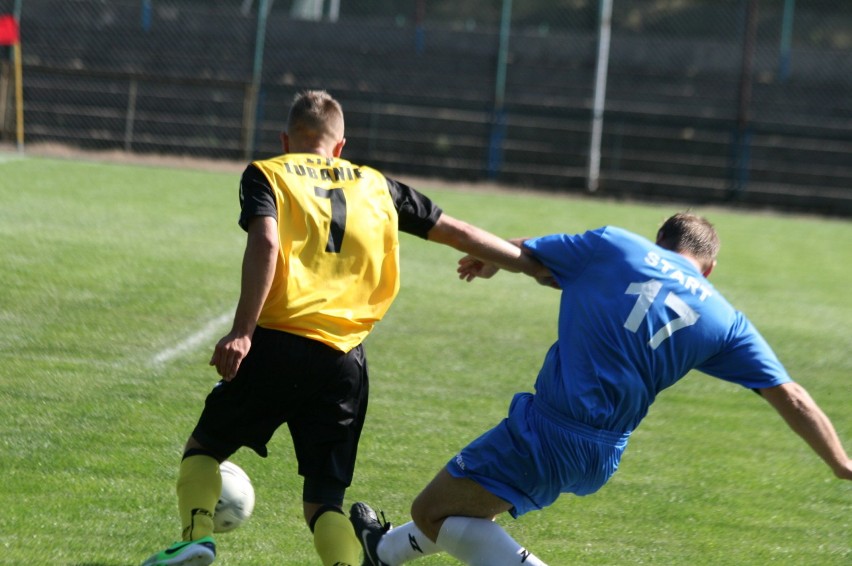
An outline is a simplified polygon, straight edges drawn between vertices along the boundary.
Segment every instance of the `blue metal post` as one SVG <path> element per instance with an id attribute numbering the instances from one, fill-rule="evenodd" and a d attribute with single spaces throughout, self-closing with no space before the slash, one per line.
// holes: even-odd
<path id="1" fill-rule="evenodd" d="M 779 61 L 779 67 L 778 74 L 780 82 L 785 82 L 789 79 L 791 68 L 791 56 L 792 36 L 794 17 L 795 0 L 785 0 L 783 14 L 781 35 Z"/>
<path id="2" fill-rule="evenodd" d="M 424 25 L 425 13 L 425 0 L 417 0 L 415 15 L 415 51 L 417 55 L 422 55 L 425 50 L 425 29 Z"/>
<path id="3" fill-rule="evenodd" d="M 488 178 L 496 178 L 499 174 L 502 167 L 503 157 L 503 145 L 506 134 L 506 127 L 505 94 L 509 44 L 511 24 L 512 0 L 503 0 L 497 65 L 495 81 L 495 87 L 494 106 L 492 116 L 487 169 Z"/>
<path id="4" fill-rule="evenodd" d="M 148 32 L 150 31 L 152 24 L 152 4 L 153 0 L 142 0 L 141 9 L 141 24 L 143 31 Z"/>
<path id="5" fill-rule="evenodd" d="M 748 0 L 745 9 L 745 20 L 738 111 L 737 120 L 732 134 L 731 149 L 731 184 L 729 194 L 730 198 L 738 198 L 747 188 L 749 177 L 752 130 L 749 117 L 749 111 L 751 103 L 753 65 L 757 28 L 758 4 L 760 0 Z"/>

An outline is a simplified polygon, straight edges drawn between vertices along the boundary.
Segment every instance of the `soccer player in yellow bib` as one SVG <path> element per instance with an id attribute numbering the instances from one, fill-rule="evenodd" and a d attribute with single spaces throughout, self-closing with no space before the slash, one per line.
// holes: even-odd
<path id="1" fill-rule="evenodd" d="M 286 422 L 291 434 L 303 486 L 303 511 L 323 566 L 354 566 L 360 563 L 361 545 L 342 507 L 346 488 L 350 485 L 368 400 L 368 369 L 362 342 L 391 305 L 399 289 L 399 230 L 445 245 L 513 271 L 536 275 L 543 267 L 510 242 L 446 214 L 421 193 L 374 170 L 342 159 L 345 120 L 340 104 L 324 91 L 306 91 L 295 97 L 282 138 L 284 155 L 249 164 L 240 183 L 240 226 L 248 233 L 242 266 L 241 291 L 231 331 L 217 343 L 210 362 L 222 378 L 208 396 L 200 418 L 186 444 L 176 486 L 183 539 L 149 558 L 143 566 L 188 564 L 205 565 L 214 562 L 213 515 L 221 488 L 219 464 L 245 445 L 265 458 L 266 445 L 277 428 Z"/>

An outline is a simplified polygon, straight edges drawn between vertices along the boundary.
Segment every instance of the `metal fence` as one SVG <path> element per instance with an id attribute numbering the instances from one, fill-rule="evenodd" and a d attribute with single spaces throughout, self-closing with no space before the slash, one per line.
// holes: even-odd
<path id="1" fill-rule="evenodd" d="M 60 142 L 80 147 L 246 160 L 280 153 L 278 137 L 292 95 L 305 88 L 326 88 L 343 103 L 347 119 L 347 157 L 397 174 L 494 181 L 561 191 L 597 190 L 600 195 L 681 199 L 696 202 L 730 201 L 852 215 L 852 3 L 844 0 L 553 0 L 457 2 L 426 0 L 112 0 L 0 0 L 0 13 L 15 13 L 21 25 L 26 142 Z M 0 110 L 0 135 L 10 141 L 15 129 L 9 107 Z M 10 89 L 9 57 L 4 55 L 0 89 Z"/>

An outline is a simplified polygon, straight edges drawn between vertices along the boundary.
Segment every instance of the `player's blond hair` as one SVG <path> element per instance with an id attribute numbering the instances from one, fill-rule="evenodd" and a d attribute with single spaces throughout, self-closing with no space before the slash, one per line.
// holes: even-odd
<path id="1" fill-rule="evenodd" d="M 286 128 L 286 133 L 292 137 L 297 137 L 303 140 L 324 140 L 336 142 L 343 138 L 344 128 L 344 121 L 342 107 L 326 90 L 307 90 L 297 94 L 294 99 L 289 112 Z"/>
<path id="2" fill-rule="evenodd" d="M 706 219 L 698 215 L 688 212 L 680 212 L 667 219 L 659 229 L 657 235 L 657 244 L 664 248 L 680 253 L 686 253 L 700 262 L 703 269 L 710 267 L 715 263 L 720 247 L 720 241 L 714 226 Z"/>

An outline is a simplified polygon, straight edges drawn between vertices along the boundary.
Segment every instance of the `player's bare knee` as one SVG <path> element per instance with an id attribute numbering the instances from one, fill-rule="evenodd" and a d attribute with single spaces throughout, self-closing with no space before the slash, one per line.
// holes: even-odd
<path id="1" fill-rule="evenodd" d="M 414 499 L 411 508 L 411 516 L 414 523 L 428 538 L 434 542 L 437 538 L 438 533 L 444 517 L 435 516 L 435 506 L 429 503 L 428 498 L 422 493 Z"/>

